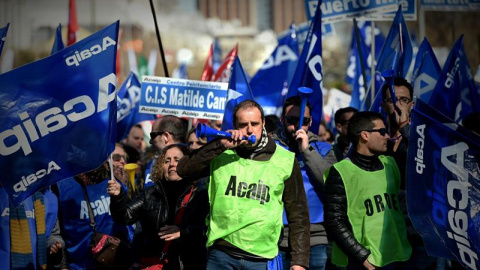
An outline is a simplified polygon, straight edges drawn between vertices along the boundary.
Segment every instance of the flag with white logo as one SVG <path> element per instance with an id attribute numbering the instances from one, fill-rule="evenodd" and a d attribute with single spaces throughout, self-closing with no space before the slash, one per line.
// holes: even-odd
<path id="1" fill-rule="evenodd" d="M 432 107 L 417 99 L 412 114 L 406 180 L 408 213 L 415 228 L 422 238 L 429 255 L 457 260 L 470 269 L 479 269 L 480 237 L 480 141 L 478 136 L 465 129 Z"/>
<path id="2" fill-rule="evenodd" d="M 425 37 L 421 44 L 417 53 L 416 59 L 412 75 L 411 83 L 414 89 L 414 96 L 427 103 L 428 103 L 430 97 L 439 77 L 441 70 L 440 66 L 436 57 L 430 44 Z"/>
<path id="3" fill-rule="evenodd" d="M 224 131 L 235 128 L 233 126 L 233 111 L 236 105 L 245 100 L 254 100 L 254 98 L 239 58 L 238 59 L 238 55 L 234 60 L 229 82 L 228 86 L 227 97 L 227 101 L 223 118 L 221 130 Z"/>
<path id="4" fill-rule="evenodd" d="M 19 203 L 36 191 L 61 180 L 99 167 L 114 149 L 116 122 L 116 87 L 115 60 L 116 59 L 119 21 L 109 26 L 49 57 L 29 64 L 0 75 L 0 99 L 2 103 L 0 111 L 0 181 L 14 203 Z"/>
<path id="5" fill-rule="evenodd" d="M 480 112 L 480 96 L 479 91 L 473 80 L 472 73 L 469 66 L 463 44 L 463 34 L 453 46 L 441 72 L 436 85 L 432 93 L 428 104 L 444 113 L 448 117 L 458 123 L 461 123 L 465 116 L 473 112 Z"/>
<path id="6" fill-rule="evenodd" d="M 263 107 L 265 115 L 275 114 L 282 109 L 285 97 L 287 93 L 283 89 L 287 89 L 292 79 L 298 61 L 299 53 L 294 24 L 292 24 L 290 28 L 290 34 L 278 40 L 278 45 L 259 70 L 250 81 L 252 92 L 257 102 Z"/>
<path id="7" fill-rule="evenodd" d="M 61 24 L 59 24 L 56 30 L 55 35 L 54 43 L 52 47 L 51 54 L 52 55 L 57 52 L 63 49 L 65 46 L 62 39 L 62 34 L 61 32 L 62 28 Z"/>
<path id="8" fill-rule="evenodd" d="M 323 102 L 322 82 L 323 80 L 322 47 L 322 43 L 321 36 L 322 32 L 321 25 L 321 11 L 320 9 L 321 1 L 319 1 L 316 10 L 315 15 L 311 22 L 309 30 L 296 70 L 287 94 L 287 98 L 298 95 L 298 87 L 310 87 L 313 91 L 308 100 L 312 108 L 311 117 L 312 115 L 312 125 L 310 129 L 313 133 L 318 133 L 319 124 L 322 118 Z"/>
<path id="9" fill-rule="evenodd" d="M 141 84 L 136 75 L 132 71 L 128 76 L 120 87 L 117 94 L 117 122 L 116 141 L 120 141 L 124 138 L 126 138 L 130 130 L 134 125 L 143 121 L 155 120 L 155 115 L 151 114 L 147 114 L 139 112 L 139 107 L 141 91 Z"/>

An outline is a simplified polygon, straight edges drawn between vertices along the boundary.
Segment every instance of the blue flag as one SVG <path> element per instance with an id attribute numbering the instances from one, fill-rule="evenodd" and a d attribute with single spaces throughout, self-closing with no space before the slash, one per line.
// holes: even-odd
<path id="1" fill-rule="evenodd" d="M 322 48 L 321 32 L 322 34 L 321 23 L 321 1 L 319 1 L 316 10 L 315 15 L 310 26 L 304 46 L 293 78 L 287 94 L 287 98 L 298 95 L 298 87 L 310 87 L 313 91 L 308 100 L 312 107 L 312 125 L 310 129 L 313 133 L 318 133 L 319 125 L 322 118 L 323 102 L 322 83 L 323 79 Z"/>
<path id="2" fill-rule="evenodd" d="M 267 60 L 263 64 L 259 70 L 250 81 L 252 92 L 256 100 L 263 108 L 266 115 L 277 114 L 282 108 L 286 94 L 285 88 L 287 88 L 291 81 L 298 62 L 299 53 L 294 25 L 291 25 L 289 34 L 278 40 L 278 45 Z"/>
<path id="3" fill-rule="evenodd" d="M 429 255 L 457 260 L 470 269 L 479 269 L 480 265 L 478 261 L 480 253 L 480 214 L 479 210 L 480 200 L 480 150 L 479 137 L 455 123 L 435 109 L 418 99 L 412 111 L 410 138 L 406 180 L 408 213 L 414 226 L 423 239 L 426 248 Z"/>
<path id="4" fill-rule="evenodd" d="M 187 65 L 185 63 L 181 63 L 173 72 L 172 76 L 173 78 L 188 79 Z"/>
<path id="5" fill-rule="evenodd" d="M 65 46 L 62 39 L 62 32 L 61 34 L 62 27 L 60 23 L 56 30 L 56 33 L 54 43 L 51 51 L 51 55 L 52 55 L 57 52 L 63 49 L 64 49 Z"/>
<path id="6" fill-rule="evenodd" d="M 423 101 L 428 103 L 430 97 L 439 77 L 441 70 L 440 66 L 430 44 L 426 38 L 425 38 L 421 44 L 417 53 L 416 59 L 412 75 L 411 83 L 414 88 L 414 96 Z"/>
<path id="7" fill-rule="evenodd" d="M 131 128 L 136 124 L 143 121 L 151 120 L 155 120 L 155 114 L 147 114 L 139 112 L 139 106 L 141 91 L 141 84 L 138 79 L 136 75 L 131 71 L 130 73 L 121 86 L 118 91 L 117 98 L 117 122 L 116 141 L 120 141 L 125 138 L 126 138 Z"/>
<path id="8" fill-rule="evenodd" d="M 0 108 L 0 174 L 0 181 L 14 203 L 18 204 L 36 191 L 64 179 L 99 167 L 114 149 L 116 117 L 115 87 L 116 83 L 115 66 L 119 21 L 109 26 L 63 50 L 64 53 L 58 53 L 44 59 L 34 62 L 0 75 L 0 95 L 3 104 Z"/>
<path id="9" fill-rule="evenodd" d="M 352 32 L 352 44 L 350 53 L 349 64 L 347 68 L 347 83 L 349 80 L 350 76 L 352 76 L 351 82 L 352 86 L 352 90 L 350 106 L 362 110 L 366 110 L 365 102 L 366 88 L 364 85 L 364 80 L 362 74 L 359 52 L 355 36 L 355 28 Z M 372 43 L 371 38 L 371 32 L 374 31 L 375 35 L 375 56 L 378 56 L 385 40 L 380 30 L 376 27 L 372 30 L 371 22 L 367 21 L 368 22 L 358 22 L 361 27 L 359 30 L 361 46 L 361 50 L 364 60 L 365 73 L 368 86 L 371 79 L 371 65 L 374 58 L 371 54 Z"/>
<path id="10" fill-rule="evenodd" d="M 473 79 L 463 46 L 463 34 L 454 44 L 446 61 L 428 103 L 431 106 L 441 111 L 448 117 L 459 124 L 465 116 L 473 112 L 480 112 L 480 95 Z"/>
<path id="11" fill-rule="evenodd" d="M 254 100 L 253 95 L 241 64 L 239 57 L 237 56 L 234 61 L 229 81 L 227 95 L 227 101 L 223 118 L 221 130 L 224 131 L 231 129 L 233 129 L 233 111 L 236 105 L 245 100 Z"/>
<path id="12" fill-rule="evenodd" d="M 4 27 L 2 28 L 0 28 L 0 57 L 3 49 L 3 46 L 5 42 L 8 30 L 10 23 L 6 23 L 8 24 Z"/>
<path id="13" fill-rule="evenodd" d="M 380 54 L 376 62 L 374 80 L 370 82 L 370 87 L 366 94 L 365 99 L 360 108 L 361 111 L 368 110 L 375 111 L 379 102 L 384 99 L 382 95 L 378 95 L 384 82 L 381 72 L 388 70 L 395 70 L 395 76 L 405 77 L 411 63 L 413 55 L 413 50 L 407 27 L 403 17 L 401 4 L 398 9 Z M 372 84 L 375 84 L 375 97 L 372 101 L 371 91 L 372 93 Z"/>
<path id="14" fill-rule="evenodd" d="M 380 72 L 391 69 L 395 70 L 397 76 L 405 77 L 407 73 L 411 63 L 413 55 L 413 48 L 405 21 L 403 15 L 401 6 L 399 6 L 391 27 L 376 63 L 375 70 Z"/>

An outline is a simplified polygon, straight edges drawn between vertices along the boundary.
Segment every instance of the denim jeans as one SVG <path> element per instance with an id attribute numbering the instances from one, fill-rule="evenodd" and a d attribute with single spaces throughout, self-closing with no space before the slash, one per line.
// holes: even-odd
<path id="1" fill-rule="evenodd" d="M 207 270 L 263 270 L 267 269 L 267 260 L 249 260 L 240 258 L 236 258 L 231 256 L 224 252 L 217 249 L 210 249 L 209 252 L 207 262 Z"/>
<path id="2" fill-rule="evenodd" d="M 311 270 L 324 270 L 325 268 L 326 263 L 327 259 L 326 245 L 316 245 L 310 247 L 310 265 L 308 269 Z M 288 253 L 290 252 L 280 251 L 281 255 L 282 255 L 283 265 L 283 269 L 286 270 L 290 269 L 291 257 L 292 256 Z"/>

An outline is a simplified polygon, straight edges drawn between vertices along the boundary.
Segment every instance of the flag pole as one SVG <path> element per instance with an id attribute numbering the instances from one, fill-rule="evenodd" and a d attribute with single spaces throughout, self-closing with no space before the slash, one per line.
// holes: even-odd
<path id="1" fill-rule="evenodd" d="M 150 0 L 150 5 L 152 12 L 154 20 L 155 27 L 157 39 L 159 46 L 164 72 L 166 77 L 169 77 L 168 70 L 166 63 L 165 56 L 161 39 L 158 26 L 157 21 L 156 15 L 153 3 L 153 0 Z"/>
<path id="2" fill-rule="evenodd" d="M 373 82 L 370 86 L 371 92 L 371 96 L 372 104 L 375 98 L 375 90 L 376 92 L 375 85 L 376 80 L 375 78 L 376 74 L 375 70 L 376 64 L 376 51 L 375 44 L 376 46 L 375 27 L 375 21 L 371 21 L 371 25 L 372 29 L 371 34 L 372 35 L 371 40 L 372 40 L 371 45 L 371 82 Z"/>
<path id="3" fill-rule="evenodd" d="M 364 61 L 363 50 L 361 44 L 361 39 L 358 27 L 357 22 L 355 18 L 353 18 L 354 27 L 355 39 L 357 46 L 358 53 L 360 60 L 361 71 L 364 84 L 364 89 L 366 93 L 367 91 L 367 81 L 366 77 Z M 373 104 L 373 100 L 372 98 L 372 102 Z"/>

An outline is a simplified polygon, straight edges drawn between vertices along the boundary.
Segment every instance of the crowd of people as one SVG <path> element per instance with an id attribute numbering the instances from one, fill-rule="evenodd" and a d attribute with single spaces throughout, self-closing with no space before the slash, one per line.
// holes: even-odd
<path id="1" fill-rule="evenodd" d="M 394 78 L 395 104 L 386 85 L 383 89 L 383 109 L 387 115 L 386 122 L 378 112 L 359 112 L 350 106 L 334 112 L 335 130 L 329 130 L 323 122 L 317 135 L 310 131 L 314 116 L 309 103 L 301 116 L 301 98 L 293 97 L 286 100 L 280 117 L 265 115 L 261 106 L 254 101 L 247 100 L 237 105 L 233 113 L 233 129 L 227 131 L 231 137 L 197 138 L 194 127 L 186 120 L 170 115 L 161 116 L 153 122 L 148 148 L 141 125 L 134 125 L 125 139 L 117 143 L 110 159 L 97 169 L 62 181 L 35 194 L 18 206 L 11 205 L 4 190 L 0 188 L 1 230 L 0 269 L 111 269 L 93 258 L 90 243 L 94 231 L 117 237 L 129 245 L 130 251 L 122 256 L 114 269 L 267 269 L 272 261 L 280 262 L 276 269 L 449 269 L 460 269 L 460 265 L 427 255 L 422 240 L 409 220 L 406 208 L 405 177 L 411 113 L 414 103 L 412 86 L 402 78 Z M 209 127 L 220 130 L 222 121 L 212 120 Z M 244 139 L 255 135 L 255 142 Z M 127 172 L 127 164 L 136 164 Z M 479 120 L 477 115 L 470 122 Z"/>

